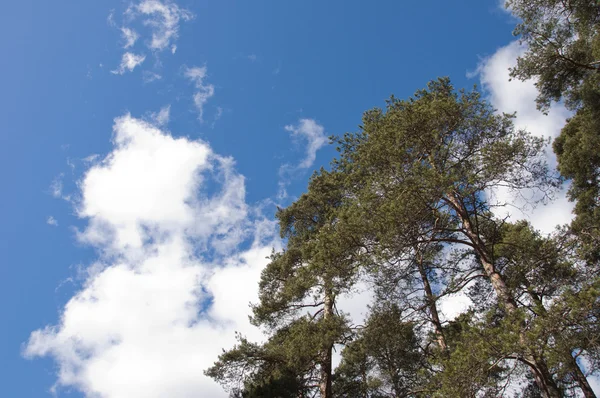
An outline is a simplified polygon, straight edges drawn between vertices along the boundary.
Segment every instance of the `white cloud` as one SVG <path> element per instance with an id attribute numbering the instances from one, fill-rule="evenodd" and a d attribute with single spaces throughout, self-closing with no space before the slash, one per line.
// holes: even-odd
<path id="1" fill-rule="evenodd" d="M 58 226 L 58 222 L 53 216 L 49 216 L 46 221 L 48 225 L 57 226 Z"/>
<path id="2" fill-rule="evenodd" d="M 204 106 L 207 102 L 214 94 L 214 86 L 205 82 L 207 75 L 207 67 L 192 67 L 190 68 L 186 67 L 184 71 L 184 76 L 194 84 L 196 91 L 193 97 L 194 103 L 199 114 L 198 118 L 202 123 L 203 121 Z"/>
<path id="3" fill-rule="evenodd" d="M 162 126 L 167 125 L 170 119 L 170 109 L 171 107 L 172 106 L 168 105 L 163 107 L 157 112 L 153 112 L 150 116 L 153 122 L 158 126 Z"/>
<path id="4" fill-rule="evenodd" d="M 438 309 L 442 318 L 442 322 L 452 321 L 459 315 L 463 313 L 468 310 L 473 303 L 467 295 L 463 292 L 459 292 L 459 293 L 447 295 L 442 298 L 438 302 Z"/>
<path id="5" fill-rule="evenodd" d="M 121 75 L 128 71 L 130 72 L 134 70 L 134 68 L 143 63 L 145 59 L 145 55 L 139 55 L 129 52 L 123 54 L 121 62 L 119 66 L 116 70 L 111 71 L 111 73 Z"/>
<path id="6" fill-rule="evenodd" d="M 181 20 L 186 21 L 193 18 L 193 14 L 186 10 L 181 8 L 173 2 L 169 1 L 162 2 L 158 0 L 144 0 L 135 7 L 135 10 L 147 17 L 143 23 L 152 29 L 152 39 L 148 45 L 151 50 L 156 51 L 161 51 L 170 46 L 172 42 L 178 38 L 179 26 Z M 171 52 L 175 52 L 176 47 L 171 47 Z"/>
<path id="7" fill-rule="evenodd" d="M 143 79 L 144 83 L 150 83 L 154 81 L 162 79 L 162 77 L 160 74 L 150 71 L 143 71 Z"/>
<path id="8" fill-rule="evenodd" d="M 138 33 L 132 29 L 126 27 L 122 27 L 121 30 L 122 36 L 125 42 L 123 48 L 127 49 L 128 48 L 133 46 L 138 39 L 139 37 Z"/>
<path id="9" fill-rule="evenodd" d="M 365 281 L 359 281 L 353 288 L 351 292 L 346 292 L 340 295 L 337 300 L 336 306 L 338 310 L 346 314 L 348 314 L 350 319 L 353 324 L 363 324 L 368 314 L 368 306 L 373 303 L 374 295 L 373 289 L 371 285 Z"/>
<path id="10" fill-rule="evenodd" d="M 56 387 L 75 387 L 89 397 L 117 398 L 200 397 L 226 397 L 220 387 L 201 373 L 212 364 L 222 349 L 233 346 L 235 329 L 254 339 L 261 339 L 259 331 L 248 324 L 248 302 L 257 300 L 257 281 L 273 245 L 279 249 L 280 243 L 274 240 L 272 221 L 252 218 L 245 202 L 244 178 L 235 171 L 233 160 L 216 155 L 206 143 L 173 136 L 144 121 L 126 115 L 115 119 L 113 149 L 104 159 L 91 163 L 80 184 L 81 198 L 76 214 L 87 221 L 87 225 L 79 234 L 79 239 L 98 248 L 100 259 L 87 268 L 87 279 L 82 288 L 64 307 L 58 324 L 33 331 L 23 353 L 28 357 L 51 356 L 58 366 Z M 250 243 L 240 246 L 249 237 Z"/>
<path id="11" fill-rule="evenodd" d="M 71 172 L 74 172 L 76 167 L 75 163 L 69 158 L 67 158 L 66 162 L 69 167 L 71 170 Z"/>
<path id="12" fill-rule="evenodd" d="M 508 69 L 515 66 L 517 57 L 524 53 L 525 48 L 516 41 L 504 47 L 498 49 L 492 56 L 485 59 L 480 63 L 477 70 L 482 86 L 489 95 L 490 102 L 501 112 L 511 113 L 517 112 L 516 124 L 517 128 L 523 128 L 537 136 L 544 137 L 557 137 L 570 114 L 561 104 L 554 104 L 546 116 L 536 108 L 535 99 L 538 93 L 533 80 L 523 82 L 516 79 L 510 80 Z"/>
<path id="13" fill-rule="evenodd" d="M 570 113 L 560 104 L 553 104 L 546 116 L 536 109 L 535 99 L 538 93 L 533 81 L 509 80 L 509 68 L 516 65 L 516 58 L 524 52 L 525 48 L 517 42 L 513 42 L 508 45 L 499 49 L 491 56 L 483 60 L 479 65 L 475 74 L 479 77 L 482 86 L 488 95 L 491 104 L 501 112 L 510 113 L 517 112 L 515 127 L 519 129 L 524 129 L 536 136 L 553 139 L 558 136 Z M 535 209 L 527 208 L 524 212 L 518 209 L 523 205 L 522 201 L 512 199 L 512 195 L 506 190 L 498 190 L 491 195 L 500 203 L 508 202 L 516 205 L 495 211 L 500 216 L 510 216 L 512 220 L 526 218 L 537 228 L 547 233 L 553 231 L 555 226 L 571 222 L 573 204 L 566 199 L 566 187 L 557 194 L 557 200 L 546 206 L 539 206 Z M 546 149 L 547 160 L 552 170 L 556 165 L 556 158 L 550 146 Z M 536 194 L 522 191 L 522 195 L 531 197 Z"/>
<path id="14" fill-rule="evenodd" d="M 64 177 L 64 173 L 60 173 L 52 182 L 49 187 L 50 193 L 53 197 L 58 199 L 62 199 L 66 201 L 71 201 L 71 194 L 65 194 L 64 191 L 63 181 Z"/>
<path id="15" fill-rule="evenodd" d="M 327 136 L 324 133 L 324 127 L 320 125 L 313 119 L 300 119 L 297 125 L 291 125 L 285 126 L 285 130 L 291 133 L 293 137 L 301 137 L 307 140 L 306 155 L 305 157 L 298 166 L 300 168 L 308 168 L 312 166 L 316 158 L 316 152 L 322 147 L 327 144 L 328 140 Z"/>
<path id="16" fill-rule="evenodd" d="M 96 163 L 100 156 L 101 155 L 96 154 L 92 154 L 82 159 L 83 162 L 89 165 Z"/>
<path id="17" fill-rule="evenodd" d="M 50 186 L 50 192 L 54 198 L 61 198 L 63 195 L 63 182 L 64 174 L 61 173 L 60 175 L 55 178 L 52 182 Z"/>
<path id="18" fill-rule="evenodd" d="M 216 110 L 215 117 L 214 115 L 213 121 L 211 124 L 211 128 L 215 128 L 214 127 L 216 123 L 222 116 L 224 111 L 222 107 L 217 107 Z"/>
<path id="19" fill-rule="evenodd" d="M 314 120 L 306 119 L 300 119 L 296 125 L 289 125 L 285 126 L 285 130 L 291 133 L 292 138 L 300 138 L 307 141 L 305 157 L 296 165 L 292 165 L 288 163 L 282 165 L 279 170 L 279 190 L 277 196 L 279 200 L 287 198 L 287 188 L 294 174 L 301 170 L 309 169 L 314 163 L 316 159 L 316 152 L 322 147 L 328 143 L 328 138 L 325 134 L 325 129 Z"/>
<path id="20" fill-rule="evenodd" d="M 113 9 L 111 9 L 107 17 L 107 24 L 112 27 L 116 26 L 114 19 L 114 14 L 115 10 Z"/>
<path id="21" fill-rule="evenodd" d="M 192 13 L 180 7 L 174 2 L 170 0 L 143 0 L 137 4 L 131 4 L 124 13 L 125 25 L 121 27 L 121 34 L 124 41 L 123 48 L 127 49 L 132 48 L 140 37 L 136 30 L 132 29 L 130 25 L 135 19 L 141 16 L 143 20 L 143 24 L 151 30 L 151 39 L 146 42 L 148 47 L 155 55 L 168 47 L 174 55 L 177 47 L 174 43 L 178 37 L 181 21 L 186 21 L 194 18 Z M 131 52 L 126 52 L 122 57 L 121 65 L 111 73 L 122 75 L 127 71 L 131 71 L 145 60 L 145 55 L 137 55 Z M 160 79 L 160 75 L 152 72 L 144 73 L 144 81 L 149 82 Z M 111 10 L 107 21 L 110 26 L 116 26 L 114 15 L 114 10 Z"/>

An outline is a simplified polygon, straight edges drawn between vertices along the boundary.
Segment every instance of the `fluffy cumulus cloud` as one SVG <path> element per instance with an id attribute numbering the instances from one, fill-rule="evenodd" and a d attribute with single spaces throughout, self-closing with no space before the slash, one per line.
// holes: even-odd
<path id="1" fill-rule="evenodd" d="M 111 71 L 111 73 L 121 75 L 128 71 L 129 72 L 133 71 L 135 68 L 143 63 L 146 57 L 144 55 L 140 55 L 129 52 L 123 54 L 119 67 L 115 70 Z"/>
<path id="2" fill-rule="evenodd" d="M 204 106 L 213 95 L 215 90 L 213 85 L 205 82 L 207 75 L 207 69 L 206 65 L 201 67 L 185 67 L 184 72 L 184 76 L 194 84 L 196 90 L 193 96 L 194 103 L 198 113 L 198 118 L 200 122 L 203 122 Z"/>
<path id="3" fill-rule="evenodd" d="M 153 124 L 126 115 L 115 119 L 113 149 L 107 156 L 92 163 L 79 184 L 81 191 L 76 213 L 88 223 L 79 233 L 79 239 L 97 248 L 100 255 L 97 262 L 89 267 L 81 290 L 70 299 L 63 309 L 58 324 L 34 331 L 24 349 L 27 357 L 50 356 L 56 361 L 58 370 L 56 387 L 67 386 L 77 388 L 89 397 L 115 398 L 156 397 L 217 397 L 226 395 L 219 386 L 204 376 L 202 371 L 212 364 L 223 347 L 232 347 L 235 329 L 254 339 L 260 339 L 260 333 L 248 324 L 248 302 L 255 301 L 258 277 L 272 248 L 280 245 L 273 237 L 274 222 L 250 215 L 252 209 L 244 201 L 244 177 L 235 171 L 232 159 L 219 156 L 204 142 L 174 137 Z"/>
<path id="4" fill-rule="evenodd" d="M 312 119 L 308 119 L 304 118 L 299 120 L 296 125 L 289 125 L 285 126 L 285 130 L 295 139 L 306 141 L 305 157 L 296 166 L 288 163 L 281 166 L 279 170 L 279 187 L 278 198 L 283 199 L 287 197 L 286 187 L 289 185 L 293 176 L 299 171 L 309 169 L 314 163 L 316 159 L 316 154 L 318 150 L 328 143 L 328 137 L 326 136 L 324 127 Z"/>

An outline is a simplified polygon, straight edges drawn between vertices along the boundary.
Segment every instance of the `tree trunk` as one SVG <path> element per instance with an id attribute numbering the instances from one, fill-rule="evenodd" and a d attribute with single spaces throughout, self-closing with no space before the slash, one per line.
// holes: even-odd
<path id="1" fill-rule="evenodd" d="M 328 342 L 323 351 L 320 366 L 320 380 L 319 384 L 320 396 L 322 398 L 332 398 L 332 354 L 333 344 Z M 334 302 L 331 291 L 326 289 L 324 301 L 324 306 L 323 317 L 326 321 L 333 316 L 333 306 Z"/>
<path id="2" fill-rule="evenodd" d="M 571 362 L 570 366 L 572 369 L 575 378 L 585 398 L 596 398 L 596 395 L 590 385 L 585 375 L 579 366 L 575 358 L 569 353 L 570 361 Z"/>
<path id="3" fill-rule="evenodd" d="M 565 354 L 565 358 L 567 365 L 571 371 L 572 374 L 583 394 L 585 398 L 597 398 L 586 377 L 576 360 L 572 355 L 571 350 L 567 350 Z M 532 299 L 536 306 L 537 310 L 542 314 L 546 315 L 546 310 L 540 297 L 536 293 L 531 290 L 529 281 L 525 279 L 526 286 L 531 299 Z"/>
<path id="4" fill-rule="evenodd" d="M 512 314 L 517 310 L 517 304 L 500 273 L 496 269 L 489 254 L 484 242 L 475 230 L 471 221 L 468 211 L 455 193 L 450 193 L 446 198 L 457 213 L 461 220 L 464 232 L 473 245 L 474 249 L 480 260 L 487 276 L 498 297 L 499 303 L 503 306 L 507 313 Z M 551 375 L 544 360 L 533 355 L 529 354 L 524 357 L 522 362 L 529 366 L 532 372 L 537 384 L 541 391 L 543 398 L 561 398 L 562 394 Z M 524 349 L 527 350 L 525 343 L 525 337 L 521 332 L 520 339 Z"/>
<path id="5" fill-rule="evenodd" d="M 427 274 L 425 267 L 423 263 L 423 258 L 421 253 L 417 251 L 417 262 L 419 271 L 423 284 L 426 297 L 426 302 L 429 310 L 437 341 L 442 353 L 447 353 L 447 344 L 445 338 L 436 303 Z"/>
<path id="6" fill-rule="evenodd" d="M 542 397 L 547 398 L 561 398 L 563 395 L 551 375 L 544 360 L 533 356 L 532 354 L 525 357 L 527 364 L 531 363 L 530 367 L 534 375 L 537 384 L 541 391 Z"/>

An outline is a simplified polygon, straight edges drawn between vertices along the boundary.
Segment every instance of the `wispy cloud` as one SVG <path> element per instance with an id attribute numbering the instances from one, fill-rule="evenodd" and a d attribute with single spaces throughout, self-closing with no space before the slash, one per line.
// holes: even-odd
<path id="1" fill-rule="evenodd" d="M 98 160 L 100 157 L 100 155 L 96 154 L 91 154 L 81 160 L 86 164 L 89 165 L 95 164 Z"/>
<path id="2" fill-rule="evenodd" d="M 257 282 L 272 247 L 279 248 L 273 221 L 257 217 L 246 203 L 244 177 L 237 173 L 233 159 L 216 155 L 206 143 L 173 136 L 144 121 L 126 115 L 115 119 L 112 151 L 101 160 L 90 165 L 79 185 L 81 197 L 76 214 L 88 223 L 78 234 L 80 241 L 96 247 L 102 256 L 87 268 L 82 289 L 72 297 L 62 310 L 59 323 L 33 332 L 23 351 L 27 357 L 50 356 L 56 361 L 58 368 L 55 389 L 64 386 L 77 388 L 86 396 L 145 398 L 174 397 L 226 397 L 227 393 L 201 372 L 215 361 L 222 349 L 234 344 L 234 331 L 238 330 L 252 339 L 260 339 L 260 332 L 248 323 L 248 302 L 257 300 Z"/>
<path id="3" fill-rule="evenodd" d="M 112 27 L 116 26 L 115 20 L 114 17 L 115 10 L 113 9 L 111 9 L 107 17 L 107 24 Z"/>
<path id="4" fill-rule="evenodd" d="M 155 112 L 151 113 L 151 120 L 158 126 L 162 126 L 167 125 L 170 119 L 170 109 L 171 107 L 172 106 L 168 105 L 163 107 L 157 112 Z"/>
<path id="5" fill-rule="evenodd" d="M 47 224 L 53 226 L 58 226 L 58 222 L 53 216 L 49 216 L 46 221 Z"/>
<path id="6" fill-rule="evenodd" d="M 292 137 L 297 137 L 305 139 L 307 141 L 306 154 L 305 158 L 300 163 L 297 167 L 300 168 L 307 168 L 313 165 L 316 158 L 316 152 L 322 147 L 328 143 L 328 139 L 324 132 L 324 127 L 320 125 L 313 119 L 300 119 L 296 125 L 289 125 L 285 126 L 285 130 L 291 133 Z"/>
<path id="7" fill-rule="evenodd" d="M 152 38 L 148 45 L 151 50 L 156 51 L 161 51 L 170 46 L 178 37 L 180 21 L 186 21 L 193 18 L 193 13 L 181 8 L 173 2 L 167 1 L 162 2 L 157 0 L 144 0 L 137 5 L 135 9 L 146 17 L 143 23 L 152 29 Z M 171 51 L 174 53 L 172 46 Z"/>
<path id="8" fill-rule="evenodd" d="M 145 70 L 142 74 L 144 83 L 149 83 L 162 79 L 162 76 L 159 74 L 151 71 Z"/>
<path id="9" fill-rule="evenodd" d="M 211 128 L 215 128 L 214 127 L 216 123 L 222 116 L 224 112 L 223 108 L 222 107 L 218 107 L 217 106 L 216 111 L 212 124 L 211 122 Z"/>
<path id="10" fill-rule="evenodd" d="M 126 49 L 133 46 L 138 39 L 139 37 L 138 33 L 134 30 L 130 28 L 125 27 L 121 27 L 121 31 L 123 39 L 125 42 L 123 46 Z"/>
<path id="11" fill-rule="evenodd" d="M 61 173 L 51 182 L 50 187 L 50 192 L 54 198 L 61 198 L 63 195 L 63 182 L 64 174 Z"/>
<path id="12" fill-rule="evenodd" d="M 136 19 L 142 19 L 142 24 L 149 28 L 151 36 L 143 41 L 156 57 L 159 53 L 168 48 L 173 55 L 177 48 L 175 42 L 178 38 L 181 21 L 191 20 L 195 16 L 189 11 L 178 6 L 173 0 L 143 0 L 136 4 L 131 4 L 124 13 L 124 23 L 120 30 L 124 42 L 123 49 L 132 49 L 143 36 L 133 29 L 132 25 Z M 112 73 L 121 75 L 126 71 L 130 71 L 143 62 L 145 55 L 140 53 L 138 48 L 137 55 L 131 52 L 127 52 L 123 55 L 120 66 Z M 114 10 L 111 10 L 108 19 L 109 26 L 116 26 Z M 144 76 L 145 82 L 156 80 L 159 74 Z"/>
<path id="13" fill-rule="evenodd" d="M 123 54 L 121 62 L 119 66 L 116 70 L 111 71 L 111 73 L 116 74 L 122 75 L 127 71 L 131 72 L 138 66 L 143 63 L 145 59 L 145 55 L 137 55 L 133 53 L 127 52 Z"/>
<path id="14" fill-rule="evenodd" d="M 207 102 L 214 94 L 214 85 L 205 82 L 207 75 L 207 69 L 205 65 L 201 67 L 184 68 L 184 76 L 194 84 L 196 91 L 193 96 L 194 103 L 198 112 L 198 118 L 202 123 L 203 121 L 204 106 Z"/>
<path id="15" fill-rule="evenodd" d="M 310 168 L 314 163 L 316 159 L 316 154 L 318 150 L 328 143 L 328 138 L 325 134 L 325 128 L 312 119 L 308 119 L 304 118 L 299 120 L 297 124 L 284 126 L 284 129 L 289 132 L 294 139 L 306 140 L 306 146 L 305 155 L 298 165 L 294 165 L 287 163 L 281 166 L 279 170 L 279 186 L 278 199 L 283 199 L 287 197 L 287 187 L 290 183 L 294 175 L 300 170 L 304 170 Z"/>
<path id="16" fill-rule="evenodd" d="M 60 173 L 57 177 L 54 178 L 50 185 L 49 189 L 50 193 L 53 197 L 58 199 L 62 199 L 68 202 L 70 202 L 72 198 L 70 194 L 65 194 L 64 191 L 63 181 L 65 176 L 64 177 L 64 173 Z"/>

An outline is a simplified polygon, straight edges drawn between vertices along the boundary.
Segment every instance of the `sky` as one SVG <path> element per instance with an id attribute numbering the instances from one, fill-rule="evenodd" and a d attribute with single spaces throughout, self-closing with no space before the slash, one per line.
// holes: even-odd
<path id="1" fill-rule="evenodd" d="M 274 219 L 275 207 L 288 205 L 305 190 L 311 172 L 328 164 L 335 154 L 326 137 L 357 131 L 364 110 L 382 106 L 391 94 L 403 99 L 438 76 L 450 76 L 457 88 L 479 86 L 498 111 L 518 112 L 517 125 L 543 137 L 556 137 L 569 113 L 558 104 L 545 116 L 535 110 L 533 82 L 509 82 L 507 70 L 524 49 L 510 35 L 515 22 L 495 1 L 375 2 L 349 1 L 255 2 L 167 0 L 48 2 L 22 0 L 5 3 L 0 18 L 0 121 L 0 177 L 4 187 L 0 207 L 4 212 L 0 234 L 0 314 L 0 369 L 3 397 L 221 397 L 227 394 L 202 373 L 223 349 L 233 346 L 235 330 L 259 341 L 262 333 L 248 324 L 248 303 L 256 300 L 256 281 L 272 250 L 282 249 Z M 571 206 L 561 192 L 553 203 L 526 213 L 510 210 L 512 218 L 527 218 L 545 233 L 570 219 Z M 368 290 L 346 298 L 340 306 L 359 320 L 370 298 Z M 469 304 L 464 297 L 455 296 L 442 303 L 447 319 Z M 506 192 L 494 192 L 494 198 L 506 198 Z M 547 160 L 556 162 L 550 150 Z"/>

